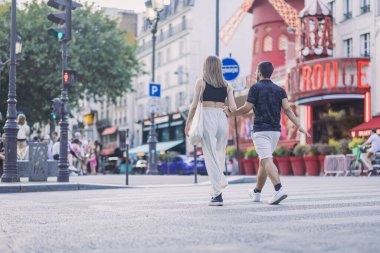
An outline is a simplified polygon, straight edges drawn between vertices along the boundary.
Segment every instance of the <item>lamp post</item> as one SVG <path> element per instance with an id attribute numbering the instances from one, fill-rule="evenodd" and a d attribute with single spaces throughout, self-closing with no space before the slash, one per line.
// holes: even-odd
<path id="1" fill-rule="evenodd" d="M 11 17 L 11 31 L 10 54 L 10 60 L 9 83 L 9 87 L 7 105 L 7 120 L 4 127 L 6 138 L 5 148 L 5 152 L 4 173 L 1 179 L 2 182 L 19 182 L 20 179 L 17 168 L 17 139 L 18 127 L 16 119 L 17 115 L 16 104 L 17 104 L 16 95 L 16 50 L 21 51 L 22 47 L 21 40 L 17 38 L 16 29 L 16 0 L 12 0 Z"/>
<path id="2" fill-rule="evenodd" d="M 160 14 L 164 9 L 165 5 L 169 5 L 170 1 L 164 0 L 145 0 L 146 12 L 146 17 L 148 22 L 149 22 L 152 35 L 152 67 L 151 74 L 152 72 L 151 80 L 153 84 L 155 81 L 155 58 L 156 38 L 157 28 L 160 18 Z M 152 109 L 150 119 L 151 123 L 151 127 L 148 139 L 149 149 L 149 164 L 147 174 L 158 174 L 157 166 L 156 151 L 156 146 L 158 141 L 154 121 L 155 112 Z"/>

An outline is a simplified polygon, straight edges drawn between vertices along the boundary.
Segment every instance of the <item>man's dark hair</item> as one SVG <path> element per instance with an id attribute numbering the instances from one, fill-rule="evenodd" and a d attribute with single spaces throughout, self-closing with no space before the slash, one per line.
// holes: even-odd
<path id="1" fill-rule="evenodd" d="M 372 129 L 372 133 L 377 133 L 377 130 L 376 129 Z"/>
<path id="2" fill-rule="evenodd" d="M 270 78 L 274 70 L 274 67 L 272 63 L 270 62 L 261 62 L 258 67 L 258 69 L 264 78 Z"/>

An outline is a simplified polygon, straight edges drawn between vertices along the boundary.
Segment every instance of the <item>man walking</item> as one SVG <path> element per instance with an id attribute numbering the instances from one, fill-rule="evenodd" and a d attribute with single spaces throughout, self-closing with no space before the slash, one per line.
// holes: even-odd
<path id="1" fill-rule="evenodd" d="M 300 125 L 300 121 L 295 115 L 289 105 L 287 95 L 284 89 L 273 83 L 270 78 L 274 70 L 272 63 L 268 62 L 261 62 L 256 71 L 256 75 L 257 83 L 250 88 L 247 99 L 244 105 L 232 113 L 227 107 L 224 112 L 229 116 L 232 115 L 237 116 L 245 114 L 254 109 L 254 123 L 252 139 L 260 160 L 259 173 L 258 171 L 256 187 L 249 190 L 250 197 L 256 202 L 260 202 L 261 191 L 265 183 L 268 175 L 275 189 L 275 193 L 269 201 L 269 204 L 278 204 L 288 196 L 281 183 L 276 165 L 274 164 L 272 155 L 276 147 L 280 137 L 281 128 L 280 121 L 282 108 L 287 116 L 298 128 L 300 132 L 310 136 L 304 128 Z"/>

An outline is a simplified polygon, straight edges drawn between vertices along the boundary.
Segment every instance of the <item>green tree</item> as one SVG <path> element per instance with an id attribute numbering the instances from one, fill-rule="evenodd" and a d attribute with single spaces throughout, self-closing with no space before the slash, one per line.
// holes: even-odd
<path id="1" fill-rule="evenodd" d="M 132 78 L 140 71 L 135 55 L 136 46 L 128 46 L 125 41 L 126 33 L 118 30 L 116 21 L 110 19 L 101 11 L 94 9 L 92 5 L 86 5 L 73 11 L 73 39 L 69 46 L 69 68 L 77 70 L 77 83 L 70 89 L 69 98 L 72 108 L 76 106 L 79 99 L 87 99 L 91 97 L 106 96 L 113 101 L 124 93 L 130 91 Z M 61 84 L 61 47 L 59 42 L 54 38 L 48 35 L 47 31 L 53 24 L 45 17 L 54 10 L 49 8 L 46 3 L 40 3 L 35 0 L 17 12 L 17 30 L 23 39 L 23 51 L 18 58 L 17 73 L 17 86 L 18 110 L 26 113 L 30 122 L 47 122 L 49 118 L 51 101 L 55 97 L 60 96 Z M 4 60 L 9 58 L 10 5 L 6 4 L 0 7 L 0 59 Z M 6 101 L 8 86 L 8 66 L 2 71 L 0 97 L 1 101 L 0 109 L 4 116 L 6 110 Z"/>

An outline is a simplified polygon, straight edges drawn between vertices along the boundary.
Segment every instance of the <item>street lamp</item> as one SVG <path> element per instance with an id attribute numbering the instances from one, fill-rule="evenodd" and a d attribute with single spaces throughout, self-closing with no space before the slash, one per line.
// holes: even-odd
<path id="1" fill-rule="evenodd" d="M 5 148 L 5 152 L 4 173 L 1 179 L 2 182 L 19 182 L 20 179 L 17 168 L 17 139 L 18 127 L 16 119 L 17 115 L 16 104 L 17 104 L 16 95 L 16 47 L 20 53 L 22 46 L 21 41 L 19 40 L 17 38 L 16 29 L 16 0 L 12 0 L 11 19 L 11 31 L 10 54 L 10 60 L 9 83 L 9 87 L 7 105 L 7 120 L 4 127 L 6 137 Z"/>
<path id="2" fill-rule="evenodd" d="M 160 19 L 160 14 L 164 9 L 166 5 L 170 4 L 170 1 L 166 0 L 145 0 L 146 12 L 146 18 L 149 23 L 152 35 L 152 75 L 151 80 L 153 84 L 155 81 L 155 58 L 156 36 L 158 23 Z M 157 165 L 156 152 L 157 138 L 157 134 L 155 129 L 154 118 L 155 113 L 152 109 L 150 119 L 151 123 L 151 127 L 148 139 L 149 149 L 149 166 L 147 172 L 149 174 L 158 174 Z"/>

